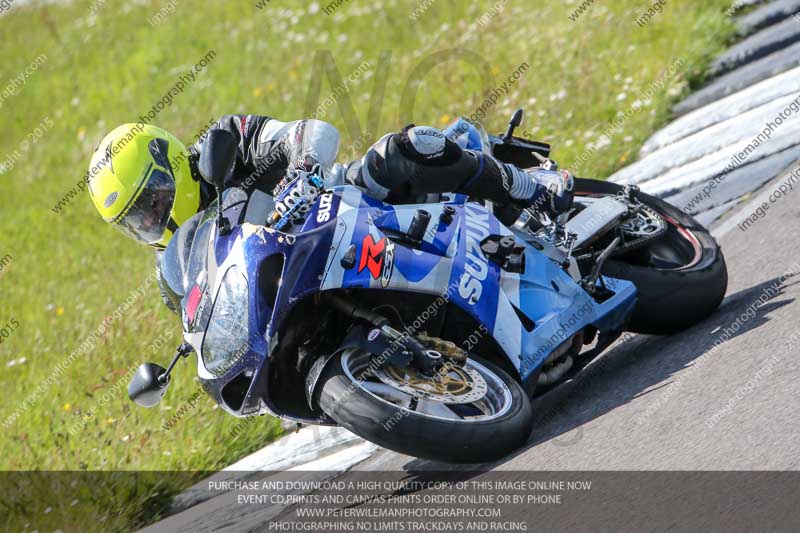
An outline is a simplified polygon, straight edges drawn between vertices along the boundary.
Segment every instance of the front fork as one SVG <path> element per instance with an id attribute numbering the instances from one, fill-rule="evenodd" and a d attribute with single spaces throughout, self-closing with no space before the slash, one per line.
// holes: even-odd
<path id="1" fill-rule="evenodd" d="M 413 336 L 406 332 L 400 332 L 393 328 L 386 317 L 361 306 L 357 302 L 338 294 L 327 296 L 332 306 L 360 324 L 350 330 L 341 348 L 359 348 L 373 355 L 375 363 L 380 366 L 387 363 L 397 367 L 406 367 L 412 364 L 426 376 L 433 377 L 444 365 L 444 358 L 438 350 L 428 349 Z"/>
<path id="2" fill-rule="evenodd" d="M 413 364 L 422 374 L 437 380 L 446 364 L 441 352 L 437 350 L 427 348 L 414 337 L 406 332 L 400 332 L 393 328 L 386 317 L 363 307 L 349 298 L 336 294 L 326 295 L 327 302 L 355 322 L 356 326 L 351 328 L 341 345 L 335 352 L 316 358 L 306 374 L 305 381 L 306 397 L 310 407 L 315 408 L 313 399 L 316 386 L 323 371 L 332 358 L 350 348 L 361 349 L 372 355 L 375 366 L 379 367 L 385 364 L 403 368 Z"/>
<path id="3" fill-rule="evenodd" d="M 433 378 L 444 365 L 444 359 L 440 351 L 426 348 L 414 336 L 396 330 L 388 324 L 379 326 L 370 328 L 360 325 L 351 329 L 341 348 L 357 348 L 372 354 L 373 363 L 378 366 L 389 365 L 400 368 L 408 367 L 412 365 L 424 375 Z"/>

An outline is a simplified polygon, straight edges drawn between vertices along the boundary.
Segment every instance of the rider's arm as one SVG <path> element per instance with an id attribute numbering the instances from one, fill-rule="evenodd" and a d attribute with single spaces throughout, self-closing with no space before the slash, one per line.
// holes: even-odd
<path id="1" fill-rule="evenodd" d="M 288 170 L 297 169 L 311 170 L 315 164 L 320 164 L 323 172 L 330 172 L 337 154 L 339 142 L 339 133 L 335 127 L 325 122 L 313 119 L 284 122 L 266 116 L 250 115 L 225 115 L 211 129 L 224 129 L 232 133 L 238 142 L 238 153 L 234 185 L 241 186 L 246 189 L 260 188 L 269 194 Z M 205 135 L 191 149 L 192 153 L 197 155 L 201 151 Z"/>

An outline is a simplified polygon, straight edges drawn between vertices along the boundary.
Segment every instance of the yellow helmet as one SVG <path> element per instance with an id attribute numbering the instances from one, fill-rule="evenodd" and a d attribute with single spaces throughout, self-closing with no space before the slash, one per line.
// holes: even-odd
<path id="1" fill-rule="evenodd" d="M 105 221 L 110 223 L 127 235 L 143 243 L 160 248 L 165 247 L 179 226 L 198 211 L 200 206 L 200 185 L 192 176 L 189 160 L 189 152 L 184 144 L 168 132 L 155 126 L 138 123 L 119 126 L 108 134 L 102 141 L 92 157 L 87 177 L 89 193 L 96 208 Z"/>

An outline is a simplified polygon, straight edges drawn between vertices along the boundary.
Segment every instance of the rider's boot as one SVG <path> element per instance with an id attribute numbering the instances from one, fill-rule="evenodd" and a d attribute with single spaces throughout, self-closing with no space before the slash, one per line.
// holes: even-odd
<path id="1" fill-rule="evenodd" d="M 570 210 L 574 199 L 574 180 L 572 174 L 566 170 L 550 170 L 542 168 L 535 168 L 524 170 L 507 164 L 512 175 L 510 190 L 511 197 L 526 204 L 525 206 L 539 212 L 544 212 L 555 217 Z"/>

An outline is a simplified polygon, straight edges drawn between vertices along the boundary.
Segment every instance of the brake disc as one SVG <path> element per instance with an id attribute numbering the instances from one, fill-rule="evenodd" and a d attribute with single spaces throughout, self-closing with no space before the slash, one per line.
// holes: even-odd
<path id="1" fill-rule="evenodd" d="M 485 396 L 488 390 L 488 386 L 485 380 L 478 371 L 467 366 L 462 367 L 450 363 L 432 377 L 423 375 L 413 367 L 399 368 L 391 366 L 379 367 L 374 374 L 384 383 L 415 397 L 450 404 L 465 404 L 477 402 Z"/>
<path id="2" fill-rule="evenodd" d="M 416 397 L 449 404 L 465 404 L 479 401 L 487 394 L 488 386 L 482 375 L 476 370 L 466 365 L 468 354 L 454 343 L 435 337 L 420 334 L 415 337 L 425 346 L 442 354 L 446 361 L 443 367 L 432 376 L 426 376 L 413 367 L 400 368 L 388 365 L 377 368 L 375 374 L 382 382 L 406 393 Z"/>

